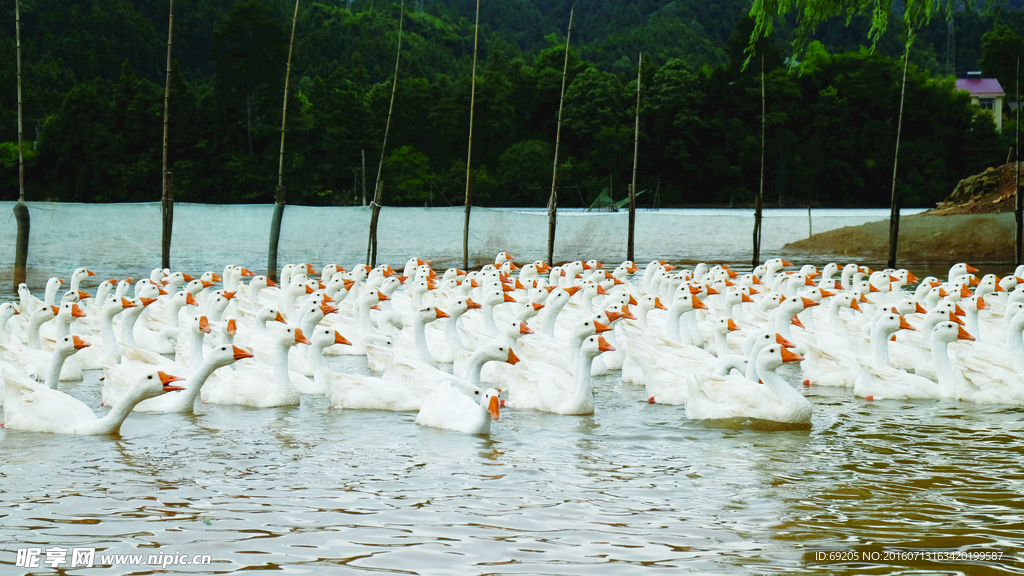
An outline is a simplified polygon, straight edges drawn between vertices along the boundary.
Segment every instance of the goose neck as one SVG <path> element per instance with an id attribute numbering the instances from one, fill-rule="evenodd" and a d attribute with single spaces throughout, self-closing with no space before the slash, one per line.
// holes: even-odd
<path id="1" fill-rule="evenodd" d="M 953 370 L 948 354 L 948 342 L 941 340 L 933 340 L 931 345 L 933 360 L 936 367 L 936 371 L 940 388 L 945 396 L 954 397 L 958 395 L 958 388 L 972 386 L 965 382 L 961 378 L 957 378 Z"/>
<path id="2" fill-rule="evenodd" d="M 425 330 L 426 323 L 418 319 L 414 324 L 414 335 L 416 343 L 417 351 L 421 361 L 425 362 L 433 366 L 436 365 L 436 361 L 431 354 L 427 345 Z"/>
<path id="3" fill-rule="evenodd" d="M 888 350 L 888 344 L 890 332 L 887 332 L 885 328 L 877 325 L 872 334 L 871 341 L 872 354 L 875 362 L 881 366 L 890 366 Z"/>
<path id="4" fill-rule="evenodd" d="M 52 390 L 57 388 L 62 367 L 66 359 L 70 356 L 70 352 L 62 351 L 58 349 L 52 354 L 48 370 L 45 381 L 45 385 Z"/>
<path id="5" fill-rule="evenodd" d="M 138 403 L 145 399 L 144 391 L 141 386 L 136 385 L 128 391 L 124 398 L 113 406 L 108 414 L 101 418 L 95 421 L 91 431 L 92 434 L 102 435 L 119 433 L 120 428 L 124 421 Z"/>
<path id="6" fill-rule="evenodd" d="M 458 321 L 465 312 L 466 310 L 459 311 L 457 310 L 451 313 L 445 327 L 445 335 L 448 346 L 454 350 L 460 350 L 465 349 L 458 331 Z"/>
<path id="7" fill-rule="evenodd" d="M 802 403 L 808 401 L 804 397 L 785 381 L 782 377 L 778 375 L 774 369 L 770 369 L 762 364 L 757 367 L 757 375 L 766 386 L 784 403 Z"/>

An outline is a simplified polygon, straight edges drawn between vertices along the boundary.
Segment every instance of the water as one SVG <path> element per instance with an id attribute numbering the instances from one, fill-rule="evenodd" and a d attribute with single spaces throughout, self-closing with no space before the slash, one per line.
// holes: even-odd
<path id="1" fill-rule="evenodd" d="M 608 377 L 597 380 L 595 416 L 579 418 L 505 409 L 488 439 L 415 426 L 415 414 L 333 410 L 323 398 L 304 397 L 300 407 L 264 409 L 198 404 L 195 414 L 133 414 L 116 437 L 72 437 L 2 430 L 0 440 L 0 575 L 26 572 L 14 566 L 18 547 L 95 547 L 97 563 L 104 554 L 209 554 L 212 566 L 167 565 L 166 573 L 222 573 L 265 569 L 297 574 L 626 574 L 737 573 L 881 574 L 915 572 L 975 574 L 1024 572 L 1024 445 L 1020 433 L 1024 409 L 944 401 L 863 401 L 847 391 L 816 387 L 805 391 L 815 407 L 812 430 L 775 432 L 712 428 L 686 420 L 681 407 L 647 405 L 645 390 Z M 37 207 L 33 214 L 33 277 L 44 278 L 84 263 L 104 275 L 145 274 L 158 263 L 159 223 L 156 205 L 144 205 L 113 221 L 111 208 L 77 207 L 73 223 L 56 214 L 49 232 Z M 258 269 L 265 256 L 266 234 L 244 231 L 269 222 L 269 208 L 184 206 L 177 210 L 174 262 L 193 273 L 235 262 Z M 638 242 L 638 261 L 660 256 L 741 261 L 749 231 L 703 225 L 739 217 L 708 212 L 694 217 L 652 212 Z M 361 258 L 362 243 L 328 256 L 366 233 L 338 215 L 364 216 L 360 211 L 287 208 L 280 260 L 353 263 Z M 460 214 L 450 210 L 387 210 L 381 217 L 412 216 L 398 239 L 381 240 L 381 260 L 401 264 L 413 251 L 441 260 L 461 234 Z M 1001 560 L 935 562 L 890 555 L 897 551 L 1002 552 Z M 779 248 L 807 216 L 796 211 L 766 227 L 766 253 Z M 82 383 L 61 388 L 95 408 L 100 405 L 100 373 L 89 373 Z M 151 574 L 161 569 L 152 565 L 70 570 L 72 574 Z M 522 260 L 542 257 L 542 235 L 509 249 Z M 617 223 L 619 215 L 564 216 L 559 223 L 585 229 L 595 220 Z M 360 358 L 330 357 L 336 368 L 366 373 Z M 861 561 L 815 560 L 822 551 L 858 552 Z M 851 213 L 834 217 L 836 226 L 867 217 Z M 702 252 L 689 240 L 703 235 L 712 248 Z M 675 227 L 654 246 L 649 237 Z M 3 246 L 13 245 L 12 232 L 3 229 Z M 492 218 L 520 218 L 501 211 Z"/>

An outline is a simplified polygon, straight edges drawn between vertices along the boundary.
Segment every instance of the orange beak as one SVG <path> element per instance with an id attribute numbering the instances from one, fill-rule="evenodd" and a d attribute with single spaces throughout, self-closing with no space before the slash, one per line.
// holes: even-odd
<path id="1" fill-rule="evenodd" d="M 90 297 L 90 295 L 86 292 L 79 290 L 78 292 L 78 296 L 81 301 Z"/>
<path id="2" fill-rule="evenodd" d="M 707 307 L 696 295 L 691 296 L 692 304 L 693 309 L 702 309 L 707 310 Z"/>
<path id="3" fill-rule="evenodd" d="M 823 298 L 833 297 L 835 293 L 822 288 L 818 290 Z"/>
<path id="4" fill-rule="evenodd" d="M 614 311 L 608 311 L 605 313 L 609 320 L 609 324 L 615 321 L 624 316 L 624 314 Z"/>
<path id="5" fill-rule="evenodd" d="M 186 292 L 186 299 L 185 301 L 186 305 L 198 306 L 197 302 L 191 293 Z"/>
<path id="6" fill-rule="evenodd" d="M 569 293 L 570 297 L 574 295 L 583 287 L 579 286 L 572 286 L 564 289 Z"/>
<path id="7" fill-rule="evenodd" d="M 777 333 L 776 336 L 776 342 L 784 347 L 791 348 L 795 347 L 795 345 L 787 339 L 783 337 Z"/>
<path id="8" fill-rule="evenodd" d="M 727 323 L 728 331 L 735 331 L 739 330 L 739 326 L 730 318 Z"/>
<path id="9" fill-rule="evenodd" d="M 949 315 L 949 321 L 951 321 L 963 327 L 964 323 L 958 316 L 957 316 L 952 312 L 950 312 Z"/>
<path id="10" fill-rule="evenodd" d="M 447 318 L 451 317 L 445 312 L 436 307 L 435 308 L 435 313 L 436 319 Z"/>
<path id="11" fill-rule="evenodd" d="M 706 292 L 707 296 L 715 295 L 720 294 L 720 292 L 709 286 L 706 288 Z"/>
<path id="12" fill-rule="evenodd" d="M 977 308 L 980 310 L 986 310 L 989 308 L 988 307 L 983 297 L 979 296 L 977 299 Z"/>
<path id="13" fill-rule="evenodd" d="M 306 285 L 305 286 L 305 292 L 308 296 L 308 294 L 312 294 L 314 291 L 308 284 Z"/>
<path id="14" fill-rule="evenodd" d="M 95 274 L 91 271 L 87 269 L 86 268 L 87 277 L 90 276 L 94 276 Z"/>
<path id="15" fill-rule="evenodd" d="M 156 301 L 156 299 L 150 298 L 140 297 L 140 301 L 141 301 L 144 307 L 146 307 Z"/>
<path id="16" fill-rule="evenodd" d="M 236 323 L 234 319 L 229 319 L 227 323 L 226 330 L 230 335 L 234 336 L 237 332 L 237 327 Z"/>
<path id="17" fill-rule="evenodd" d="M 236 293 L 235 291 L 226 291 L 222 293 L 224 294 L 222 295 L 226 298 L 224 299 L 230 300 L 235 297 Z"/>
<path id="18" fill-rule="evenodd" d="M 295 328 L 295 334 L 294 339 L 296 343 L 306 344 L 310 344 L 309 340 L 304 336 L 300 328 Z"/>
<path id="19" fill-rule="evenodd" d="M 73 346 L 75 350 L 79 350 L 90 346 L 91 345 L 77 336 L 73 336 Z"/>
<path id="20" fill-rule="evenodd" d="M 482 308 L 481 304 L 477 303 L 469 298 L 468 297 L 466 301 L 467 303 L 467 309 L 478 309 Z"/>
<path id="21" fill-rule="evenodd" d="M 798 327 L 803 328 L 805 328 L 800 319 L 796 316 L 794 316 L 793 318 L 792 316 L 791 324 Z"/>
<path id="22" fill-rule="evenodd" d="M 286 321 L 280 312 L 277 312 L 276 315 L 275 320 L 281 323 L 282 323 L 286 324 L 287 322 Z"/>
<path id="23" fill-rule="evenodd" d="M 190 275 L 186 274 L 183 273 L 182 276 L 184 281 L 186 282 L 190 282 L 195 278 Z"/>
<path id="24" fill-rule="evenodd" d="M 517 302 L 513 297 L 506 293 L 503 294 L 504 300 L 502 300 L 506 303 L 513 303 Z"/>
<path id="25" fill-rule="evenodd" d="M 134 303 L 127 299 L 123 297 L 121 298 L 122 302 L 122 309 L 133 308 L 137 306 Z"/>
<path id="26" fill-rule="evenodd" d="M 791 352 L 788 348 L 784 347 L 781 350 L 782 359 L 784 363 L 793 362 L 798 362 L 803 360 L 804 358 L 798 354 Z"/>
<path id="27" fill-rule="evenodd" d="M 378 301 L 387 301 L 391 299 L 387 296 L 387 295 L 382 292 L 378 292 Z"/>
<path id="28" fill-rule="evenodd" d="M 955 304 L 955 314 L 958 316 L 965 316 L 965 311 L 957 304 Z"/>
<path id="29" fill-rule="evenodd" d="M 660 300 L 660 298 L 656 297 L 655 300 L 655 309 L 667 310 L 666 309 L 666 308 Z"/>
<path id="30" fill-rule="evenodd" d="M 337 307 L 329 306 L 324 304 L 319 307 L 325 316 L 328 314 L 339 312 Z"/>
<path id="31" fill-rule="evenodd" d="M 523 335 L 534 334 L 534 331 L 530 328 L 528 326 L 525 322 L 522 322 L 520 326 L 520 334 Z"/>
<path id="32" fill-rule="evenodd" d="M 967 265 L 965 270 L 969 273 L 975 273 L 979 272 L 979 270 L 971 265 Z"/>
<path id="33" fill-rule="evenodd" d="M 220 282 L 222 279 L 218 274 L 214 273 L 212 275 L 212 281 L 215 282 Z"/>
<path id="34" fill-rule="evenodd" d="M 598 340 L 599 345 L 598 346 L 598 350 L 602 352 L 610 351 L 614 351 L 616 349 L 606 341 L 603 337 L 599 337 Z"/>
<path id="35" fill-rule="evenodd" d="M 510 346 L 506 362 L 513 365 L 517 364 L 520 360 L 514 353 L 514 352 Z"/>
<path id="36" fill-rule="evenodd" d="M 805 309 L 819 305 L 819 303 L 815 301 L 805 297 L 801 297 L 801 300 L 803 304 Z"/>
<path id="37" fill-rule="evenodd" d="M 539 312 L 540 310 L 544 308 L 544 305 L 539 303 L 533 303 L 532 305 L 535 311 L 535 312 Z"/>
<path id="38" fill-rule="evenodd" d="M 56 316 L 59 312 L 59 307 L 55 306 L 50 306 L 54 316 Z"/>
<path id="39" fill-rule="evenodd" d="M 977 340 L 967 332 L 961 324 L 958 328 L 958 339 L 973 341 Z"/>
<path id="40" fill-rule="evenodd" d="M 874 286 L 869 284 L 869 293 L 872 293 L 879 292 L 879 289 Z"/>
<path id="41" fill-rule="evenodd" d="M 743 293 L 741 293 L 741 302 L 746 303 L 752 303 L 753 301 L 747 294 Z"/>
<path id="42" fill-rule="evenodd" d="M 184 388 L 179 386 L 169 386 L 172 382 L 184 380 L 183 378 L 168 374 L 162 371 L 158 371 L 158 375 L 163 386 L 164 392 L 185 390 Z"/>
<path id="43" fill-rule="evenodd" d="M 78 318 L 85 317 L 86 315 L 77 304 L 72 304 L 72 318 Z"/>
<path id="44" fill-rule="evenodd" d="M 807 275 L 805 276 L 804 285 L 807 286 L 814 286 L 811 275 Z"/>
<path id="45" fill-rule="evenodd" d="M 200 331 L 207 334 L 211 332 L 211 331 L 207 317 L 201 315 L 199 322 L 199 327 Z"/>
<path id="46" fill-rule="evenodd" d="M 241 267 L 241 276 L 244 277 L 250 277 L 254 276 L 254 273 L 249 270 L 248 269 L 243 267 L 242 269 Z"/>
<path id="47" fill-rule="evenodd" d="M 269 287 L 276 287 L 279 285 L 272 280 L 271 280 L 268 278 L 266 282 L 266 286 Z"/>
<path id="48" fill-rule="evenodd" d="M 909 330 L 917 330 L 907 322 L 905 318 L 901 315 L 900 318 L 900 323 L 899 327 L 900 329 Z"/>
<path id="49" fill-rule="evenodd" d="M 782 264 L 786 267 L 792 266 L 793 264 L 783 259 L 782 260 Z"/>
<path id="50" fill-rule="evenodd" d="M 622 307 L 623 313 L 623 317 L 629 320 L 635 320 L 637 319 L 631 312 L 628 307 L 628 305 Z"/>
<path id="51" fill-rule="evenodd" d="M 488 410 L 493 420 L 499 420 L 499 400 L 496 396 L 492 396 L 489 401 Z"/>
<path id="52" fill-rule="evenodd" d="M 597 288 L 597 294 L 600 295 L 605 295 L 609 294 L 607 292 L 602 286 L 598 285 Z"/>
<path id="53" fill-rule="evenodd" d="M 857 300 L 851 300 L 851 302 L 850 307 L 855 310 L 862 312 L 862 310 L 860 306 L 859 305 Z"/>
<path id="54" fill-rule="evenodd" d="M 214 283 L 204 280 L 200 280 L 201 283 L 203 288 L 208 288 L 214 285 L 212 284 Z"/>
<path id="55" fill-rule="evenodd" d="M 337 331 L 335 331 L 335 336 L 334 343 L 336 344 L 351 345 L 351 342 L 344 337 Z"/>
<path id="56" fill-rule="evenodd" d="M 928 313 L 927 312 L 920 304 L 915 302 L 915 313 L 924 314 Z"/>
<path id="57" fill-rule="evenodd" d="M 965 286 L 962 286 L 960 292 L 960 297 L 963 298 L 970 298 L 972 295 L 971 291 Z"/>
<path id="58" fill-rule="evenodd" d="M 253 357 L 253 354 L 237 346 L 232 346 L 233 352 L 233 356 L 235 361 Z"/>
<path id="59" fill-rule="evenodd" d="M 634 306 L 638 305 L 638 303 L 632 295 L 630 295 L 629 298 L 628 305 Z"/>
<path id="60" fill-rule="evenodd" d="M 908 271 L 908 282 L 911 283 L 915 283 L 919 282 L 919 279 L 912 273 Z"/>
<path id="61" fill-rule="evenodd" d="M 752 276 L 752 284 L 755 285 L 763 285 L 763 281 L 759 280 L 758 277 L 754 276 Z"/>

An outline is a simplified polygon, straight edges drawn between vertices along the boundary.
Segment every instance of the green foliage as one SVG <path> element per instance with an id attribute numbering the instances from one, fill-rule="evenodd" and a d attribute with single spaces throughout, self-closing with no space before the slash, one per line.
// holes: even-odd
<path id="1" fill-rule="evenodd" d="M 1015 94 L 1018 71 L 1018 63 L 1024 56 L 1024 38 L 1007 25 L 1000 24 L 983 36 L 981 46 L 982 54 L 979 64 L 984 77 L 996 77 L 1009 97 L 1015 99 Z"/>
<path id="2" fill-rule="evenodd" d="M 595 0 L 577 6 L 568 61 L 559 168 L 560 206 L 586 206 L 606 188 L 621 199 L 632 176 L 638 52 L 643 51 L 639 189 L 656 189 L 663 205 L 745 203 L 760 183 L 761 55 L 767 84 L 768 198 L 784 204 L 887 205 L 904 42 L 893 33 L 876 38 L 876 51 L 860 49 L 871 30 L 907 31 L 903 13 L 872 14 L 886 0 L 848 2 L 837 23 L 824 0 L 757 0 L 754 9 L 770 9 L 777 35 L 758 40 L 750 66 L 743 68 L 751 35 L 766 21 L 747 17 L 750 1 Z M 154 201 L 159 197 L 167 4 L 162 0 L 34 0 L 24 6 L 23 27 L 28 198 L 73 201 Z M 176 0 L 170 98 L 169 164 L 178 200 L 202 202 L 271 202 L 276 181 L 284 74 L 293 0 Z M 289 100 L 284 172 L 289 202 L 318 205 L 355 202 L 362 179 L 362 158 L 365 152 L 368 188 L 374 187 L 391 92 L 400 7 L 392 0 L 362 0 L 350 11 L 339 2 L 303 3 L 299 12 Z M 544 206 L 549 195 L 570 0 L 490 0 L 482 4 L 479 63 L 475 99 L 472 164 L 474 204 Z M 465 191 L 475 1 L 430 0 L 423 11 L 405 13 L 402 60 L 383 171 L 386 204 L 439 205 L 461 203 Z M 929 205 L 948 193 L 959 180 L 1005 158 L 1007 139 L 945 77 L 933 78 L 945 49 L 945 22 L 921 23 L 911 62 L 901 156 L 901 192 L 907 204 Z M 1001 79 L 1024 30 L 1024 13 L 1012 11 L 986 16 L 976 12 L 957 13 L 958 69 L 977 61 Z M 17 197 L 16 93 L 0 92 L 0 178 L 7 199 Z M 13 19 L 0 25 L 0 85 L 15 86 Z M 807 33 L 807 51 L 787 63 L 786 42 Z M 788 22 L 777 16 L 810 7 L 820 12 Z M 812 38 L 807 25 L 822 24 Z"/>

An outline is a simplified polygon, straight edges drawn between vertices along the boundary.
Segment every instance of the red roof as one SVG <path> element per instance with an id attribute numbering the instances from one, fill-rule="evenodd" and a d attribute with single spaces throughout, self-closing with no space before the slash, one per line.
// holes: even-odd
<path id="1" fill-rule="evenodd" d="M 956 82 L 957 89 L 969 92 L 973 96 L 1005 96 L 1005 93 L 998 80 L 994 78 L 982 78 L 978 79 L 957 79 Z"/>

